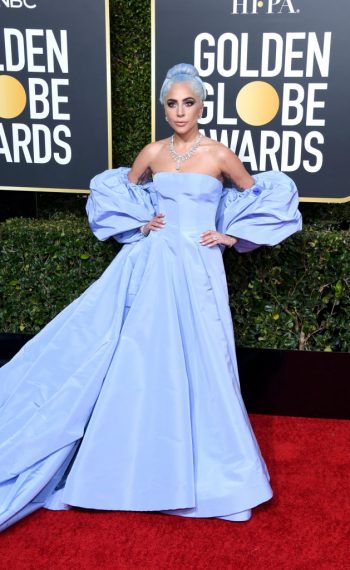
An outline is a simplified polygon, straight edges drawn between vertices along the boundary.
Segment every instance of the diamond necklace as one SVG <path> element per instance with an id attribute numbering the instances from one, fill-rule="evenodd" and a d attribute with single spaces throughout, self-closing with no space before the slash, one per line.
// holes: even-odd
<path id="1" fill-rule="evenodd" d="M 169 143 L 169 151 L 173 159 L 176 163 L 176 171 L 180 171 L 181 166 L 181 162 L 182 162 L 190 158 L 198 147 L 204 135 L 199 133 L 195 140 L 193 145 L 187 152 L 183 154 L 179 154 L 175 151 L 174 146 L 174 135 L 171 136 Z"/>

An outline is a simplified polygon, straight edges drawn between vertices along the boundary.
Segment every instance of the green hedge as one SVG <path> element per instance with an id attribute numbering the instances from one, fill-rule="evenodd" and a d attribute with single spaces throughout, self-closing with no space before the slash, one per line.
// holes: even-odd
<path id="1" fill-rule="evenodd" d="M 225 253 L 231 304 L 238 333 L 238 341 L 241 345 L 254 347 L 281 348 L 348 352 L 350 348 L 350 260 L 349 256 L 350 236 L 348 231 L 336 231 L 309 227 L 286 242 L 273 248 L 263 248 L 246 256 L 232 255 L 230 249 Z"/>
<path id="2" fill-rule="evenodd" d="M 112 95 L 113 143 L 113 165 L 131 165 L 136 155 L 144 145 L 151 141 L 151 0 L 110 0 L 111 46 Z"/>
<path id="3" fill-rule="evenodd" d="M 37 332 L 63 308 L 80 294 L 90 283 L 98 277 L 115 254 L 115 246 L 111 243 L 100 243 L 90 231 L 86 220 L 69 214 L 65 216 L 61 215 L 48 220 L 20 218 L 10 219 L 0 225 L 0 249 L 2 262 L 0 268 L 0 331 L 5 332 Z"/>
<path id="4" fill-rule="evenodd" d="M 237 342 L 243 346 L 328 351 L 350 351 L 349 319 L 350 315 L 350 263 L 349 259 L 350 239 L 348 230 L 331 229 L 325 221 L 310 226 L 301 233 L 273 248 L 263 248 L 249 254 L 241 255 L 226 249 L 224 256 Z M 1 254 L 0 281 L 0 330 L 4 332 L 36 332 L 41 328 L 100 275 L 119 250 L 119 245 L 113 240 L 101 243 L 92 235 L 84 218 L 61 214 L 49 220 L 11 219 L 0 225 Z"/>

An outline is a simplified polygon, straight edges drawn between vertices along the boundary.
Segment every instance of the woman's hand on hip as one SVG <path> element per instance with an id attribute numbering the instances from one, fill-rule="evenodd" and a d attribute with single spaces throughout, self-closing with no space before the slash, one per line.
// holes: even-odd
<path id="1" fill-rule="evenodd" d="M 166 222 L 163 219 L 165 215 L 166 214 L 160 213 L 159 213 L 147 223 L 142 226 L 142 231 L 144 234 L 148 234 L 151 230 L 155 230 L 158 231 L 162 228 L 163 228 Z"/>
<path id="2" fill-rule="evenodd" d="M 221 244 L 229 248 L 235 245 L 239 240 L 238 238 L 225 234 L 218 232 L 215 230 L 209 230 L 202 233 L 201 236 L 200 242 L 202 245 L 206 245 L 210 247 Z"/>

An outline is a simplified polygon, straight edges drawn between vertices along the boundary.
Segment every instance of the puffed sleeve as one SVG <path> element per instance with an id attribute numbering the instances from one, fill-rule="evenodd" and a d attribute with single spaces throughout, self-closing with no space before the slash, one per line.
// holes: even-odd
<path id="1" fill-rule="evenodd" d="M 90 183 L 91 191 L 87 201 L 86 210 L 90 227 L 95 236 L 102 241 L 112 237 L 121 243 L 131 243 L 145 238 L 138 228 L 151 220 L 156 214 L 157 210 L 156 195 L 152 180 L 142 185 L 131 183 L 128 178 L 129 167 L 120 167 L 116 169 L 109 169 L 95 176 Z"/>
<path id="2" fill-rule="evenodd" d="M 301 230 L 302 224 L 302 218 L 298 208 L 298 195 L 296 186 L 292 179 L 280 171 L 268 171 L 254 175 L 255 183 L 251 188 L 240 192 L 235 188 L 224 188 L 216 214 L 216 227 L 217 231 L 237 237 L 239 241 L 234 247 L 241 253 L 251 251 L 262 245 L 274 246 L 294 233 Z"/>

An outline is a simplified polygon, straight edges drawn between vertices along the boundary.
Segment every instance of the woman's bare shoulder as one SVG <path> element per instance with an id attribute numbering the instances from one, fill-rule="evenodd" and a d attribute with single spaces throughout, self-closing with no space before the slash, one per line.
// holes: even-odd
<path id="1" fill-rule="evenodd" d="M 162 150 L 164 146 L 164 140 L 160 140 L 149 143 L 143 147 L 135 159 L 127 178 L 132 182 L 141 184 L 148 179 L 151 174 L 152 170 L 151 165 L 156 159 L 159 154 Z"/>
<path id="2" fill-rule="evenodd" d="M 217 168 L 220 170 L 221 175 L 226 182 L 231 181 L 235 184 L 237 188 L 249 188 L 254 184 L 254 180 L 248 172 L 240 159 L 233 151 L 220 142 L 206 138 L 203 142 L 208 147 L 208 153 L 213 159 Z"/>
<path id="3" fill-rule="evenodd" d="M 236 156 L 234 152 L 221 142 L 212 139 L 208 137 L 205 137 L 202 142 L 201 144 L 207 146 L 211 153 L 215 153 L 213 154 L 218 158 L 223 158 L 229 156 Z"/>
<path id="4" fill-rule="evenodd" d="M 147 144 L 142 150 L 141 152 L 146 158 L 146 156 L 152 159 L 153 158 L 167 145 L 169 139 L 161 139 Z"/>

